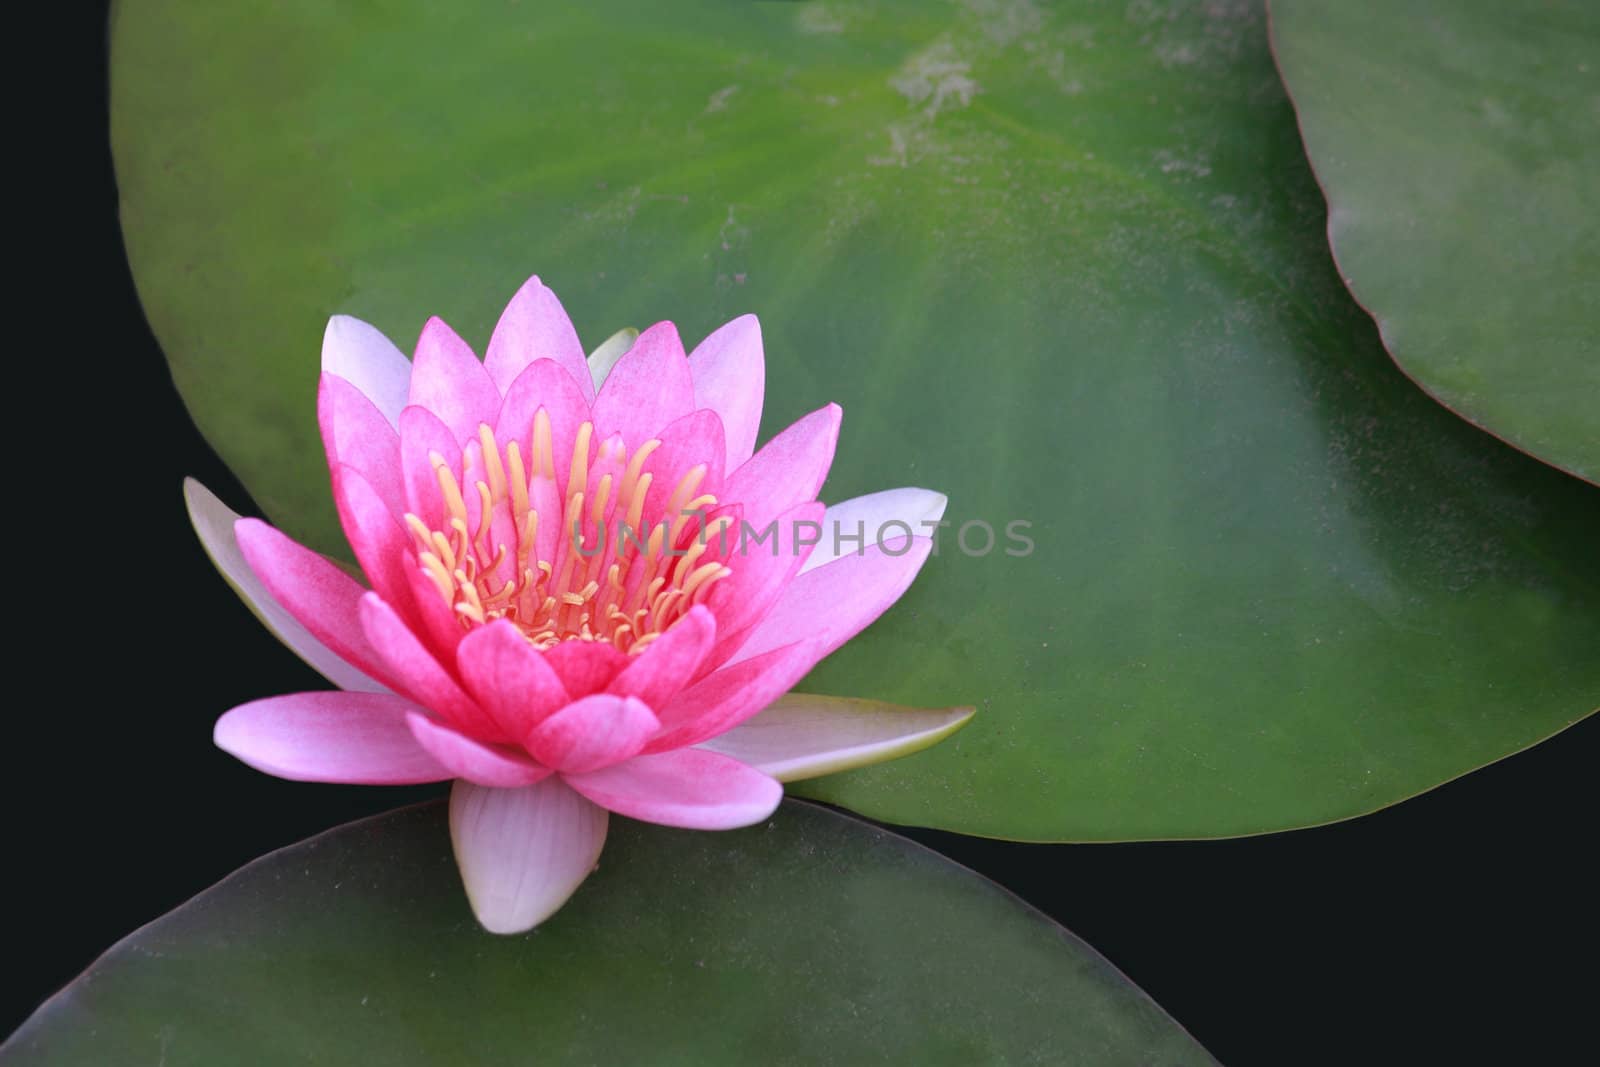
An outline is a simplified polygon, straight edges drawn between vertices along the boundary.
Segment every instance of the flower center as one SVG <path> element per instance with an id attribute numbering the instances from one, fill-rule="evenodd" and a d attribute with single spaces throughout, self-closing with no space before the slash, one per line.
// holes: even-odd
<path id="1" fill-rule="evenodd" d="M 642 469 L 661 441 L 649 439 L 629 456 L 619 435 L 601 443 L 591 469 L 592 423 L 584 422 L 577 432 L 564 495 L 556 479 L 550 420 L 542 408 L 535 416 L 528 461 L 515 440 L 501 448 L 488 425 L 480 425 L 478 440 L 464 449 L 460 481 L 443 456 L 429 453 L 442 501 L 441 529 L 410 513 L 405 516 L 422 570 L 466 630 L 497 619 L 510 620 L 539 649 L 568 640 L 604 641 L 627 653 L 639 652 L 705 599 L 714 584 L 732 573 L 720 560 L 700 562 L 710 545 L 720 543 L 731 519 L 705 520 L 705 510 L 717 502 L 711 494 L 695 495 L 708 470 L 703 463 L 685 472 L 655 516 L 644 513 L 654 475 Z"/>

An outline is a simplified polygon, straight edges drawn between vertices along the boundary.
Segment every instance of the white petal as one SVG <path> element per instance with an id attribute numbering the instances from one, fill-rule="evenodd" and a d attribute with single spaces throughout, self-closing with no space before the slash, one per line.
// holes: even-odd
<path id="1" fill-rule="evenodd" d="M 840 555 L 860 551 L 876 542 L 881 533 L 885 544 L 896 547 L 906 534 L 900 526 L 883 527 L 888 522 L 904 522 L 916 536 L 933 538 L 936 529 L 923 523 L 936 523 L 943 516 L 948 500 L 943 494 L 921 488 L 897 488 L 854 498 L 829 506 L 824 517 L 821 539 L 799 573 L 804 573 L 837 559 Z M 864 532 L 863 541 L 854 540 L 857 532 Z"/>
<path id="2" fill-rule="evenodd" d="M 368 397 L 393 425 L 398 426 L 399 415 L 407 401 L 412 364 L 400 350 L 378 329 L 363 321 L 346 315 L 337 315 L 330 318 L 325 331 L 322 349 L 322 370 L 347 380 Z"/>
<path id="3" fill-rule="evenodd" d="M 389 689 L 352 666 L 318 640 L 272 597 L 251 568 L 238 547 L 233 526 L 240 517 L 195 479 L 185 479 L 185 496 L 191 521 L 207 554 L 227 582 L 269 630 L 314 669 L 341 689 L 361 692 L 390 693 Z"/>
<path id="4" fill-rule="evenodd" d="M 556 912 L 594 868 L 604 844 L 609 814 L 572 790 L 556 776 L 531 785 L 512 789 L 483 787 L 459 779 L 453 785 L 449 807 L 449 821 L 455 854 L 471 906 L 480 923 L 491 933 L 509 934 L 527 931 Z"/>
<path id="5" fill-rule="evenodd" d="M 926 748 L 958 730 L 974 716 L 974 708 L 912 709 L 868 700 L 790 693 L 745 723 L 698 746 L 732 757 L 785 782 L 820 776 L 892 759 Z"/>
<path id="6" fill-rule="evenodd" d="M 613 367 L 632 346 L 639 334 L 638 329 L 630 327 L 617 331 L 588 355 L 587 362 L 595 389 L 599 390 Z"/>

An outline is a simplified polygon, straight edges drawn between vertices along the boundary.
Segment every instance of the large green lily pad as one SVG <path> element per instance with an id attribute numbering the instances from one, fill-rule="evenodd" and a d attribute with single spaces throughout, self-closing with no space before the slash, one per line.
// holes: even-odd
<path id="1" fill-rule="evenodd" d="M 1600 6 L 1590 0 L 1354 0 L 1272 0 L 1274 49 L 1297 110 L 1308 154 L 1329 199 L 1331 244 L 1350 289 L 1378 321 L 1385 343 L 1406 371 L 1437 399 L 1492 434 L 1590 482 L 1600 483 L 1600 48 Z"/>
<path id="2" fill-rule="evenodd" d="M 169 0 L 119 8 L 113 27 L 114 136 L 130 255 L 147 309 L 197 421 L 275 521 L 326 549 L 337 545 L 312 403 L 323 318 L 335 311 L 366 317 L 408 344 L 428 313 L 441 313 L 480 345 L 514 287 L 535 270 L 559 291 L 591 345 L 618 328 L 672 316 L 692 341 L 739 312 L 759 312 L 768 348 L 767 433 L 831 399 L 847 413 L 829 499 L 909 483 L 945 490 L 955 526 L 902 604 L 811 676 L 804 688 L 923 706 L 977 703 L 979 716 L 960 736 L 907 760 L 804 784 L 809 792 L 883 819 L 1034 840 L 1235 835 L 1325 822 L 1390 804 L 1550 735 L 1600 704 L 1600 493 L 1505 448 L 1439 408 L 1398 372 L 1331 267 L 1321 204 L 1254 3 L 949 2 L 393 4 L 354 9 L 301 0 L 249 7 Z M 998 543 L 980 559 L 959 551 L 956 527 L 976 519 L 994 526 Z M 1006 555 L 1011 521 L 1030 521 L 1031 555 Z"/>
<path id="3" fill-rule="evenodd" d="M 343 827 L 257 860 L 177 910 L 125 939 L 23 1025 L 0 1055 L 10 1065 L 136 1063 L 245 1067 L 258 1064 L 724 1064 L 910 1063 L 1210 1064 L 1209 1055 L 1089 946 L 1005 891 L 931 851 L 846 816 L 791 801 L 766 825 L 726 834 L 674 831 L 615 819 L 600 869 L 556 917 L 528 935 L 501 939 L 476 927 L 455 872 L 442 804 L 405 809 Z"/>

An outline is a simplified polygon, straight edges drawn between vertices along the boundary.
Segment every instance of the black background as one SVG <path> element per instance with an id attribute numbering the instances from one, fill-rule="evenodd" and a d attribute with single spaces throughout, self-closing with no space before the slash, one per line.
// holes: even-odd
<path id="1" fill-rule="evenodd" d="M 138 304 L 121 243 L 107 136 L 104 8 L 86 5 L 41 99 L 64 150 L 27 154 L 61 204 L 13 209 L 45 219 L 61 272 L 18 262 L 40 291 L 12 311 L 44 329 L 9 352 L 11 366 L 40 370 L 40 385 L 9 388 L 12 494 L 7 506 L 13 623 L 26 637 L 8 653 L 10 739 L 6 743 L 6 940 L 0 1033 L 5 1033 L 117 939 L 262 853 L 349 819 L 441 793 L 440 788 L 364 789 L 284 783 L 249 770 L 210 745 L 216 715 L 246 699 L 325 684 L 265 633 L 212 570 L 185 520 L 179 483 L 193 474 L 247 514 L 249 499 L 191 426 Z M 1600 1062 L 1593 1024 L 1600 923 L 1596 917 L 1595 833 L 1600 721 L 1591 718 L 1550 742 L 1376 815 L 1325 828 L 1225 842 L 1035 847 L 912 830 L 910 835 L 1011 888 L 1097 947 L 1226 1063 Z"/>

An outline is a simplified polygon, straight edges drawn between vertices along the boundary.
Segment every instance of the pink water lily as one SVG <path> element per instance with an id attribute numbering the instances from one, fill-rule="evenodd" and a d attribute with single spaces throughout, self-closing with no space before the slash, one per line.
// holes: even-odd
<path id="1" fill-rule="evenodd" d="M 192 519 L 214 561 L 273 631 L 341 690 L 276 696 L 234 708 L 216 723 L 216 744 L 261 771 L 296 780 L 394 785 L 454 779 L 449 818 L 455 853 L 474 912 L 490 931 L 522 932 L 554 913 L 596 865 L 611 813 L 676 827 L 723 830 L 763 821 L 781 800 L 781 782 L 875 761 L 928 745 L 963 724 L 970 711 L 904 713 L 863 702 L 782 696 L 819 660 L 873 621 L 904 592 L 930 553 L 923 523 L 940 517 L 945 498 L 926 489 L 896 489 L 826 507 L 816 500 L 833 458 L 842 413 L 835 404 L 813 411 L 755 451 L 765 378 L 760 329 L 752 315 L 729 321 L 687 356 L 670 321 L 609 343 L 590 360 L 556 296 L 534 277 L 514 295 L 481 359 L 439 318 L 427 321 L 410 361 L 373 326 L 342 316 L 328 323 L 317 407 L 339 519 L 369 585 L 261 521 L 236 516 L 195 482 L 187 488 Z"/>

